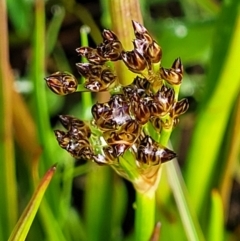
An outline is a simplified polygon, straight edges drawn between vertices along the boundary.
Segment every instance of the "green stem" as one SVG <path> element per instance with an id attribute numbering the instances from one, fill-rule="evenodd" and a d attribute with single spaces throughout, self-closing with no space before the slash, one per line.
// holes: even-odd
<path id="1" fill-rule="evenodd" d="M 128 51 L 134 48 L 130 40 L 134 39 L 134 32 L 132 28 L 132 20 L 139 21 L 137 22 L 142 23 L 142 18 L 139 1 L 135 0 L 124 1 L 120 0 L 109 0 L 110 7 L 110 11 L 112 22 L 112 26 L 113 30 L 118 37 L 122 44 L 124 49 Z M 115 65 L 115 70 L 117 74 L 118 78 L 120 84 L 125 86 L 131 84 L 136 74 L 132 73 L 126 66 L 123 62 L 118 61 L 114 63 Z"/>
<path id="2" fill-rule="evenodd" d="M 154 229 L 155 223 L 155 192 L 147 193 L 141 193 L 137 191 L 136 192 L 136 202 L 135 231 L 135 240 L 138 241 L 146 241 L 150 240 L 150 238 Z"/>
<path id="3" fill-rule="evenodd" d="M 92 105 L 92 97 L 90 92 L 83 92 L 81 98 L 82 98 L 82 102 L 83 110 L 84 110 L 82 114 L 82 118 L 85 119 L 89 119 L 91 118 L 91 114 L 89 113 L 88 112 Z M 80 28 L 80 32 L 81 44 L 83 46 L 87 46 L 89 45 L 88 40 L 88 35 L 90 32 L 90 28 L 87 26 L 85 25 Z M 82 57 L 81 62 L 86 62 L 86 59 Z M 83 84 L 84 80 L 82 77 L 82 82 Z"/>

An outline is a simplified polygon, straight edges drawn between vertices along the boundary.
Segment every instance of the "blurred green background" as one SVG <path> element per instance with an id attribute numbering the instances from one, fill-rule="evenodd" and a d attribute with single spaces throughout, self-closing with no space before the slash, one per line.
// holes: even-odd
<path id="1" fill-rule="evenodd" d="M 108 5 L 111 0 L 87 1 L 64 0 L 60 1 L 22 0 L 0 0 L 0 15 L 0 104 L 0 240 L 7 240 L 15 224 L 29 200 L 39 180 L 54 163 L 58 163 L 57 171 L 49 187 L 26 240 L 76 241 L 81 240 L 95 241 L 100 240 L 133 240 L 134 207 L 135 192 L 131 184 L 119 177 L 109 167 L 99 167 L 95 164 L 76 161 L 57 145 L 53 131 L 59 126 L 57 114 L 72 114 L 87 121 L 90 117 L 90 106 L 84 106 L 83 95 L 78 93 L 65 97 L 55 95 L 47 89 L 44 77 L 58 70 L 70 72 L 78 76 L 74 63 L 81 62 L 74 49 L 81 46 L 80 29 L 84 24 L 90 27 L 89 45 L 94 47 L 101 42 L 101 32 L 103 28 L 111 28 L 111 19 Z M 185 197 L 188 201 L 189 208 L 196 216 L 201 228 L 205 240 L 240 240 L 240 170 L 239 166 L 240 126 L 240 2 L 232 0 L 221 1 L 199 0 L 140 0 L 145 27 L 148 29 L 163 49 L 162 66 L 169 68 L 176 57 L 181 57 L 185 70 L 180 96 L 189 98 L 190 109 L 181 119 L 180 125 L 173 131 L 171 141 L 174 149 L 177 153 L 181 173 L 176 174 L 187 184 L 182 186 Z M 180 218 L 181 208 L 177 204 L 175 193 L 168 183 L 167 179 L 164 175 L 157 192 L 157 219 L 162 223 L 160 240 L 197 240 L 189 238 Z M 93 102 L 105 96 L 92 95 Z"/>

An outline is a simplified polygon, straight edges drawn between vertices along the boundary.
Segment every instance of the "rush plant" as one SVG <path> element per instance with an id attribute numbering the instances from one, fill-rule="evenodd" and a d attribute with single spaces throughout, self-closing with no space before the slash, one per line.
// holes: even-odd
<path id="1" fill-rule="evenodd" d="M 161 67 L 162 49 L 152 37 L 144 26 L 136 21 L 132 21 L 135 38 L 133 42 L 133 50 L 125 51 L 120 40 L 113 31 L 106 29 L 102 32 L 103 42 L 95 48 L 85 47 L 76 48 L 76 52 L 87 59 L 89 63 L 77 63 L 76 66 L 79 73 L 85 80 L 84 84 L 79 84 L 76 77 L 66 72 L 56 72 L 45 78 L 48 87 L 55 93 L 59 95 L 65 95 L 77 92 L 89 91 L 94 92 L 109 91 L 111 96 L 108 102 L 94 104 L 91 109 L 92 120 L 87 122 L 68 115 L 60 115 L 59 119 L 65 130 L 55 130 L 55 135 L 59 145 L 77 159 L 92 161 L 100 165 L 109 165 L 121 176 L 132 182 L 137 193 L 136 212 L 136 240 L 149 240 L 154 228 L 154 212 L 155 192 L 160 180 L 161 164 L 175 158 L 176 154 L 166 146 L 172 130 L 179 123 L 179 116 L 186 112 L 188 108 L 188 103 L 187 99 L 178 100 L 178 94 L 183 75 L 183 68 L 180 58 L 177 58 L 169 69 Z M 125 80 L 126 86 L 117 75 L 112 62 L 121 60 L 134 75 L 134 79 Z M 143 209 L 149 210 L 147 214 Z"/>

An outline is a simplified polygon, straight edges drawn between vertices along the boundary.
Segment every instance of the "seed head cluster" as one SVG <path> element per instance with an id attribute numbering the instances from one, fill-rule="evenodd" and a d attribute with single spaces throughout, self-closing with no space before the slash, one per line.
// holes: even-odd
<path id="1" fill-rule="evenodd" d="M 71 154 L 75 158 L 80 159 L 91 160 L 99 164 L 104 164 L 113 165 L 116 170 L 119 162 L 119 158 L 124 156 L 125 152 L 130 152 L 134 157 L 137 168 L 144 168 L 158 165 L 174 158 L 176 154 L 153 139 L 152 132 L 160 136 L 163 128 L 168 129 L 173 128 L 179 121 L 179 116 L 187 111 L 188 107 L 188 103 L 187 99 L 178 100 L 173 87 L 180 85 L 183 77 L 183 67 L 179 57 L 173 63 L 171 68 L 167 69 L 160 66 L 162 55 L 162 49 L 151 36 L 145 27 L 134 21 L 132 21 L 135 38 L 133 41 L 133 50 L 129 51 L 125 51 L 120 41 L 114 32 L 110 30 L 104 30 L 102 34 L 103 42 L 95 48 L 87 47 L 81 47 L 76 49 L 78 55 L 85 57 L 89 63 L 77 63 L 76 66 L 79 74 L 85 78 L 84 89 L 93 92 L 109 91 L 111 96 L 108 102 L 94 104 L 91 109 L 93 120 L 88 123 L 72 116 L 64 115 L 60 115 L 60 121 L 66 131 L 58 130 L 55 131 L 56 138 L 60 146 Z M 71 74 L 64 72 L 57 72 L 45 78 L 48 86 L 55 94 L 64 95 L 78 91 L 78 79 Z M 113 68 L 108 62 L 121 61 L 126 65 L 128 69 L 136 74 L 135 78 L 131 80 L 129 85 L 121 85 L 120 81 Z"/>

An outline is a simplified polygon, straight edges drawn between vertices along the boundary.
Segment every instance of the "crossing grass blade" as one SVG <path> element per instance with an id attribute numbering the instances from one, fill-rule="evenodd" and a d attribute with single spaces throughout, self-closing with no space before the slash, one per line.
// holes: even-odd
<path id="1" fill-rule="evenodd" d="M 42 179 L 28 204 L 20 218 L 13 231 L 8 241 L 24 241 L 27 235 L 35 216 L 37 212 L 45 192 L 56 170 L 56 165 L 55 165 L 50 168 Z"/>

